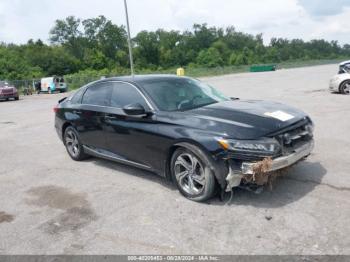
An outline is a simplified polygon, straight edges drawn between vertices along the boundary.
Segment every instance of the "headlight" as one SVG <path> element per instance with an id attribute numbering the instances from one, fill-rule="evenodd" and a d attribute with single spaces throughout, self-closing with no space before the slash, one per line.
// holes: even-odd
<path id="1" fill-rule="evenodd" d="M 331 80 L 331 82 L 335 82 L 340 80 L 340 78 L 337 74 L 337 76 L 334 76 Z"/>
<path id="2" fill-rule="evenodd" d="M 310 135 L 312 135 L 314 131 L 314 125 L 311 123 L 305 126 L 305 130 L 308 131 Z"/>
<path id="3" fill-rule="evenodd" d="M 265 138 L 258 140 L 235 140 L 229 139 L 217 138 L 217 140 L 220 145 L 223 149 L 232 151 L 235 153 L 239 153 L 256 155 L 267 156 L 272 156 L 276 154 L 280 151 L 280 146 L 276 139 L 270 138 Z"/>

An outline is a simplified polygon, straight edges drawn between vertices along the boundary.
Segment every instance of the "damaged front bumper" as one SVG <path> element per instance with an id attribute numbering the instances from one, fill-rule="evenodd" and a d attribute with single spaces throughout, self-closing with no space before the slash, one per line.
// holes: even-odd
<path id="1" fill-rule="evenodd" d="M 289 167 L 302 160 L 306 157 L 310 155 L 314 147 L 314 141 L 312 140 L 295 149 L 293 153 L 273 159 L 267 158 L 259 162 L 242 162 L 242 163 L 239 169 L 236 168 L 229 164 L 229 173 L 226 178 L 227 184 L 226 191 L 231 191 L 232 188 L 240 186 L 242 182 L 247 183 L 258 185 L 264 185 L 268 183 L 274 175 L 279 171 Z"/>
<path id="2" fill-rule="evenodd" d="M 291 154 L 284 156 L 271 160 L 270 166 L 266 172 L 270 172 L 285 168 L 294 164 L 302 159 L 307 156 L 310 155 L 314 147 L 314 141 L 311 141 L 294 150 L 295 152 Z M 242 162 L 242 173 L 245 175 L 252 175 L 254 174 L 256 169 L 257 163 L 246 162 Z"/>

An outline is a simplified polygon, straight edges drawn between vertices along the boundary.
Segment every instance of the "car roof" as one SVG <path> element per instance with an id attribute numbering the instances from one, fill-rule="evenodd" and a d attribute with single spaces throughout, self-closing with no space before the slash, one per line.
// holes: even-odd
<path id="1" fill-rule="evenodd" d="M 348 64 L 350 64 L 350 60 L 346 61 L 345 61 L 339 64 L 341 66 Z"/>
<path id="2" fill-rule="evenodd" d="M 186 78 L 188 77 L 180 77 L 175 75 L 167 74 L 152 74 L 148 75 L 142 75 L 128 76 L 114 77 L 106 78 L 98 81 L 96 82 L 113 81 L 122 81 L 126 82 L 139 84 L 146 81 L 168 80 L 174 80 L 179 79 Z"/>

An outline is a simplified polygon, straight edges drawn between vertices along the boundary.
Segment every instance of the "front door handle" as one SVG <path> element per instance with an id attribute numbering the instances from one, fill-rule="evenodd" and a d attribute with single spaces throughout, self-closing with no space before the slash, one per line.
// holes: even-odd
<path id="1" fill-rule="evenodd" d="M 80 114 L 78 115 L 82 114 L 82 111 L 74 110 L 73 113 L 76 114 Z"/>
<path id="2" fill-rule="evenodd" d="M 107 120 L 115 120 L 118 118 L 116 116 L 110 115 L 106 115 L 105 118 Z"/>

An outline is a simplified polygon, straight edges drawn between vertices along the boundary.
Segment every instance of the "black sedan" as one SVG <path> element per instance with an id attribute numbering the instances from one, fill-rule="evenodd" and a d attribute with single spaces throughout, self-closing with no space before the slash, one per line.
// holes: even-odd
<path id="1" fill-rule="evenodd" d="M 78 161 L 82 160 L 89 156 L 95 156 L 149 170 L 174 181 L 181 193 L 186 197 L 195 201 L 203 201 L 209 199 L 218 191 L 229 191 L 236 187 L 242 187 L 255 190 L 268 183 L 273 174 L 302 160 L 310 154 L 313 148 L 313 123 L 307 115 L 299 110 L 282 104 L 263 101 L 242 100 L 227 97 L 212 87 L 195 79 L 165 75 L 150 75 L 111 78 L 93 82 L 81 88 L 73 95 L 60 101 L 55 108 L 55 127 L 71 158 Z"/>

